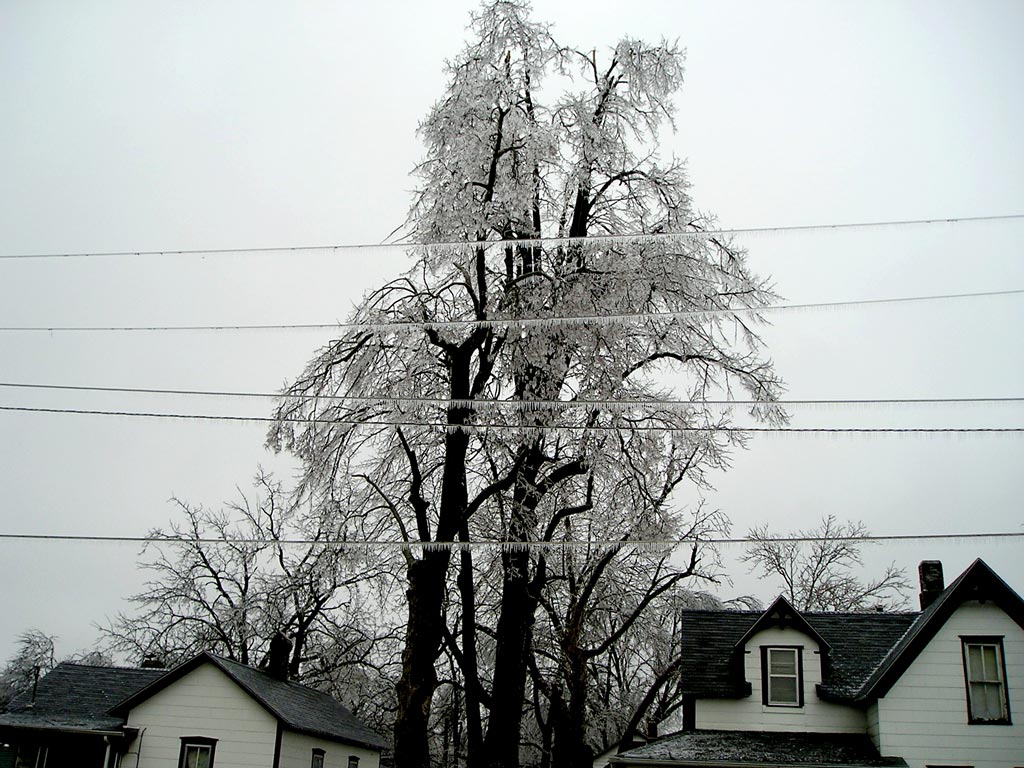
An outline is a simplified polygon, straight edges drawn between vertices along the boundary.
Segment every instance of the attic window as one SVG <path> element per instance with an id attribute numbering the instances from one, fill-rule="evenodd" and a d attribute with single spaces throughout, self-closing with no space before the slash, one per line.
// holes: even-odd
<path id="1" fill-rule="evenodd" d="M 1007 693 L 1005 664 L 1002 637 L 961 637 L 962 644 L 968 709 L 968 722 L 974 724 L 1010 724 L 1010 713 Z"/>
<path id="2" fill-rule="evenodd" d="M 772 647 L 762 646 L 762 701 L 765 706 L 803 707 L 802 674 L 802 648 L 797 646 L 789 647 Z"/>
<path id="3" fill-rule="evenodd" d="M 324 768 L 325 756 L 325 750 L 318 748 L 313 748 L 312 751 L 311 764 L 311 768 Z"/>
<path id="4" fill-rule="evenodd" d="M 214 768 L 214 757 L 217 740 L 206 737 L 193 736 L 195 737 L 182 737 L 178 764 L 179 768 Z"/>

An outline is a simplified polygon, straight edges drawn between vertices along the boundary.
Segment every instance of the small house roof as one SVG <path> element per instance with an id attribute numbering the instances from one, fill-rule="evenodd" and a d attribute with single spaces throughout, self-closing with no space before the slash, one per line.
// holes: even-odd
<path id="1" fill-rule="evenodd" d="M 96 666 L 62 662 L 39 680 L 34 697 L 31 691 L 22 694 L 12 702 L 7 713 L 0 714 L 0 726 L 53 730 L 93 732 L 117 732 L 124 723 L 124 718 L 109 714 L 110 708 L 122 699 L 165 674 L 167 670 Z"/>
<path id="2" fill-rule="evenodd" d="M 112 714 L 127 715 L 128 711 L 205 663 L 210 663 L 219 669 L 289 730 L 372 749 L 384 749 L 385 743 L 381 735 L 357 719 L 349 710 L 328 694 L 298 683 L 278 679 L 264 671 L 203 652 L 173 669 L 157 680 L 127 697 L 111 709 Z"/>

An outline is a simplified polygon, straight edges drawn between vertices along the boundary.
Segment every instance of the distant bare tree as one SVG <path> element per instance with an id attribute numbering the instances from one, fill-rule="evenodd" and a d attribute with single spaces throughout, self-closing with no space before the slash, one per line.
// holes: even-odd
<path id="1" fill-rule="evenodd" d="M 782 536 L 772 533 L 766 525 L 753 528 L 748 534 L 747 552 L 741 559 L 765 578 L 778 578 L 782 580 L 786 597 L 798 610 L 837 611 L 856 611 L 881 606 L 891 610 L 905 606 L 905 596 L 910 586 L 904 571 L 891 562 L 880 575 L 863 581 L 853 570 L 863 565 L 860 549 L 869 542 L 869 532 L 862 522 L 848 521 L 844 523 L 829 514 L 815 529 L 795 531 Z"/>
<path id="2" fill-rule="evenodd" d="M 172 523 L 169 529 L 150 532 L 154 540 L 143 551 L 140 567 L 154 575 L 142 591 L 128 598 L 139 608 L 135 613 L 118 615 L 104 630 L 109 648 L 136 661 L 152 656 L 173 664 L 206 649 L 245 664 L 256 664 L 263 657 L 275 632 L 283 632 L 293 639 L 289 672 L 297 678 L 305 662 L 326 682 L 321 656 L 330 655 L 336 667 L 338 647 L 350 647 L 354 656 L 362 656 L 373 641 L 366 629 L 379 623 L 353 619 L 351 613 L 361 602 L 353 598 L 361 586 L 381 571 L 365 558 L 325 542 L 345 537 L 335 512 L 328 515 L 300 511 L 277 481 L 262 472 L 256 476 L 257 498 L 245 497 L 217 511 L 175 500 L 185 521 Z"/>

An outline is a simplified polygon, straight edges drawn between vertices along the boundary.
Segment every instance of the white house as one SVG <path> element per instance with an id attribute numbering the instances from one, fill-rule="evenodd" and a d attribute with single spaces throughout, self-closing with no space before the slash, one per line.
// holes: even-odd
<path id="1" fill-rule="evenodd" d="M 33 701 L 19 700 L 9 713 L 0 716 L 0 736 L 19 746 L 17 768 L 255 768 L 378 768 L 383 739 L 328 694 L 204 652 L 171 670 L 132 670 L 63 664 L 41 680 Z"/>
<path id="2" fill-rule="evenodd" d="M 1024 601 L 981 560 L 977 560 L 947 588 L 943 588 L 940 562 L 923 562 L 920 613 L 800 613 L 781 596 L 765 611 L 688 611 L 683 614 L 688 630 L 683 649 L 684 730 L 610 758 L 610 766 L 878 766 L 1006 768 L 1024 767 L 1024 723 L 1013 721 L 1013 712 L 1024 718 Z"/>

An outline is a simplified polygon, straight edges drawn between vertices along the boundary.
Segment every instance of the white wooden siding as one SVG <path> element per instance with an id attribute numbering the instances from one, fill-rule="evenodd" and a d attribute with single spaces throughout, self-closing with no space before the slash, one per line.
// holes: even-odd
<path id="1" fill-rule="evenodd" d="M 217 739 L 215 754 L 215 768 L 272 768 L 276 735 L 277 721 L 226 675 L 207 662 L 132 709 L 126 724 L 141 731 L 121 761 L 121 766 L 144 768 L 177 768 L 182 736 L 202 736 Z"/>
<path id="2" fill-rule="evenodd" d="M 744 662 L 746 680 L 751 683 L 752 695 L 742 699 L 701 699 L 696 701 L 695 724 L 698 729 L 752 730 L 768 730 L 801 732 L 864 733 L 866 729 L 865 714 L 857 708 L 823 701 L 818 698 L 815 686 L 821 682 L 821 663 L 818 644 L 810 637 L 794 629 L 770 628 L 756 634 L 748 641 Z M 769 707 L 762 704 L 761 646 L 802 646 L 804 707 Z"/>
<path id="3" fill-rule="evenodd" d="M 351 746 L 292 732 L 285 731 L 282 736 L 282 742 L 280 760 L 280 768 L 310 768 L 313 748 L 324 749 L 324 768 L 347 768 L 349 756 L 359 757 L 359 768 L 379 768 L 379 753 L 363 748 Z M 220 768 L 219 762 L 214 768 Z"/>
<path id="4" fill-rule="evenodd" d="M 870 731 L 882 755 L 899 755 L 913 768 L 947 765 L 970 765 L 976 768 L 1010 768 L 1024 764 L 1024 631 L 995 605 L 971 601 L 959 607 L 891 689 L 873 708 L 877 711 L 877 732 Z M 994 635 L 1003 637 L 1012 725 L 969 725 L 960 636 Z"/>

